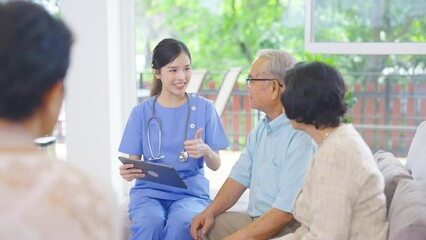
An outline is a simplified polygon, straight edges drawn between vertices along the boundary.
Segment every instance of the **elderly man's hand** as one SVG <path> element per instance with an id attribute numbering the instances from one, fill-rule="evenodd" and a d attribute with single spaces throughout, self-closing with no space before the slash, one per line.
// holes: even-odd
<path id="1" fill-rule="evenodd" d="M 199 214 L 195 216 L 192 220 L 190 231 L 192 237 L 196 240 L 202 240 L 204 235 L 208 232 L 213 225 L 214 223 L 214 216 L 206 211 L 204 211 Z"/>

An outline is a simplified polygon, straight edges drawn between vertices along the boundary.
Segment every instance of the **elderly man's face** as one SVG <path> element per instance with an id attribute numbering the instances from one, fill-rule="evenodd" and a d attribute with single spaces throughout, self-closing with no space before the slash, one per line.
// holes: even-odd
<path id="1" fill-rule="evenodd" d="M 272 81 L 250 81 L 250 87 L 247 87 L 248 91 L 248 97 L 252 108 L 257 110 L 264 111 L 264 108 L 268 106 L 269 100 L 268 96 L 270 92 L 269 90 L 272 84 Z M 250 78 L 255 79 L 273 79 L 271 74 L 262 70 L 262 66 L 267 62 L 267 59 L 260 57 L 261 58 L 256 58 L 252 64 L 249 75 Z"/>

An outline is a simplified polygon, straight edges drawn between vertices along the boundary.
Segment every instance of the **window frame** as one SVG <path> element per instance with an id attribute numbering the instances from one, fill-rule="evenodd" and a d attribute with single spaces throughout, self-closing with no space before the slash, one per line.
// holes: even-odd
<path id="1" fill-rule="evenodd" d="M 359 43 L 351 42 L 343 43 L 345 42 L 319 42 L 315 41 L 314 34 L 315 26 L 313 22 L 313 16 L 315 9 L 315 0 L 305 0 L 305 10 L 304 43 L 305 51 L 312 53 L 333 54 L 351 54 L 374 55 L 422 55 L 426 54 L 426 43 L 418 43 L 402 42 L 398 43 L 394 42 L 363 42 Z"/>

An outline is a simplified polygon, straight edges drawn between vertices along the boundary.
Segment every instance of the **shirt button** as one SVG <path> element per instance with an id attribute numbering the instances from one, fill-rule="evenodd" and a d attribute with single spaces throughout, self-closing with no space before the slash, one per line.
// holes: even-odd
<path id="1" fill-rule="evenodd" d="M 192 93 L 192 97 L 196 97 L 196 94 L 194 93 Z"/>
<path id="2" fill-rule="evenodd" d="M 195 126 L 195 124 L 190 124 L 190 128 L 194 128 Z"/>
<path id="3" fill-rule="evenodd" d="M 193 105 L 191 108 L 192 111 L 195 111 L 196 109 L 195 105 L 194 107 Z"/>

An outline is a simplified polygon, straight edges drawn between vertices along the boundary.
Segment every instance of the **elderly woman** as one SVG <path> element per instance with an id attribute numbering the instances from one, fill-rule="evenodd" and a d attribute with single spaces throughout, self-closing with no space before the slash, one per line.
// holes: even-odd
<path id="1" fill-rule="evenodd" d="M 306 176 L 301 190 L 295 199 L 294 208 L 294 217 L 302 224 L 295 232 L 279 239 L 317 239 L 338 240 L 347 239 L 358 240 L 373 239 L 378 240 L 387 238 L 386 207 L 384 190 L 384 181 L 377 167 L 370 150 L 360 135 L 352 125 L 342 123 L 347 109 L 344 97 L 345 93 L 345 87 L 342 75 L 334 68 L 319 61 L 305 64 L 299 64 L 293 69 L 289 71 L 285 81 L 286 87 L 281 98 L 286 114 L 294 128 L 305 132 L 315 140 L 319 147 L 318 152 L 314 155 Z"/>

